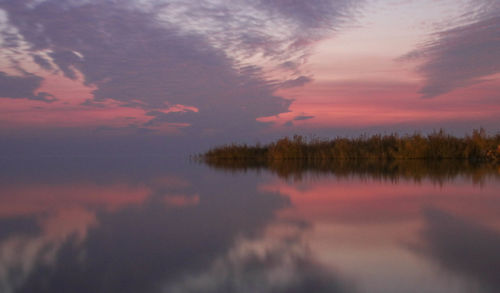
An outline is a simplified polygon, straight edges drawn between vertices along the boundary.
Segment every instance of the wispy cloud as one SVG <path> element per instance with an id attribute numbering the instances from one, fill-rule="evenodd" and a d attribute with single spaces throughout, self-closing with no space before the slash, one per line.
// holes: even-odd
<path id="1" fill-rule="evenodd" d="M 81 77 L 86 85 L 94 87 L 92 100 L 87 100 L 87 107 L 108 100 L 115 100 L 124 106 L 145 109 L 153 119 L 144 126 L 158 125 L 167 122 L 188 123 L 191 129 L 197 131 L 237 128 L 253 130 L 266 125 L 255 118 L 287 112 L 291 101 L 273 94 L 278 86 L 299 86 L 311 81 L 299 71 L 313 42 L 350 20 L 360 0 L 268 1 L 251 0 L 225 1 L 182 1 L 178 0 L 124 1 L 55 1 L 7 0 L 0 3 L 8 18 L 8 31 L 18 42 L 11 41 L 9 46 L 20 50 L 49 74 L 59 72 L 68 78 L 77 80 Z M 183 111 L 167 113 L 171 105 L 183 105 L 197 108 L 198 112 Z M 269 71 L 282 71 L 280 81 L 269 77 Z M 295 64 L 287 68 L 282 64 Z M 38 96 L 25 96 L 33 99 Z"/>
<path id="2" fill-rule="evenodd" d="M 312 78 L 305 76 L 299 76 L 299 77 L 292 79 L 288 80 L 284 82 L 279 86 L 282 88 L 286 88 L 299 87 L 304 85 L 312 81 Z"/>
<path id="3" fill-rule="evenodd" d="M 464 15 L 463 23 L 453 28 L 437 32 L 432 40 L 406 55 L 401 59 L 424 59 L 423 64 L 417 68 L 424 79 L 424 84 L 420 91 L 423 98 L 432 98 L 450 92 L 458 88 L 481 82 L 488 76 L 500 72 L 500 1 L 484 0 L 475 11 Z"/>
<path id="4" fill-rule="evenodd" d="M 309 120 L 315 118 L 315 116 L 310 115 L 306 115 L 302 114 L 304 115 L 299 115 L 294 117 L 293 119 L 289 120 L 283 124 L 286 127 L 290 127 L 294 126 L 293 120 L 294 121 L 300 121 Z"/>
<path id="5" fill-rule="evenodd" d="M 292 120 L 299 121 L 313 119 L 314 117 L 314 116 L 298 115 L 300 116 L 297 116 Z"/>
<path id="6" fill-rule="evenodd" d="M 337 29 L 347 22 L 352 20 L 358 7 L 362 0 L 314 0 L 306 1 L 284 0 L 239 0 L 231 1 L 215 0 L 189 1 L 176 0 L 168 1 L 168 5 L 160 6 L 158 18 L 167 22 L 182 31 L 191 32 L 196 32 L 205 36 L 214 46 L 223 50 L 230 55 L 243 60 L 248 60 L 257 56 L 268 61 L 290 60 L 303 58 L 310 43 L 322 37 L 327 33 Z M 157 1 L 158 5 L 166 1 Z"/>

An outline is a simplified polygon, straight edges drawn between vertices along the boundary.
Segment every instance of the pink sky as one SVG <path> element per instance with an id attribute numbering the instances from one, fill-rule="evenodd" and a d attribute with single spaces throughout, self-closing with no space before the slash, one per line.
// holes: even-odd
<path id="1" fill-rule="evenodd" d="M 473 128 L 484 127 L 491 133 L 497 133 L 499 124 L 500 56 L 500 6 L 497 1 L 484 0 L 478 1 L 358 1 L 354 0 L 293 2 L 285 1 L 227 3 L 223 1 L 208 1 L 203 5 L 196 1 L 174 1 L 167 9 L 155 2 L 116 4 L 94 2 L 71 4 L 51 0 L 39 1 L 4 1 L 0 6 L 0 88 L 0 134 L 5 135 L 21 132 L 69 130 L 91 132 L 104 129 L 111 134 L 133 134 L 140 130 L 168 136 L 217 137 L 221 135 L 250 138 L 287 133 L 322 133 L 327 130 L 357 134 L 369 129 L 410 132 L 444 128 L 453 133 L 461 134 Z"/>

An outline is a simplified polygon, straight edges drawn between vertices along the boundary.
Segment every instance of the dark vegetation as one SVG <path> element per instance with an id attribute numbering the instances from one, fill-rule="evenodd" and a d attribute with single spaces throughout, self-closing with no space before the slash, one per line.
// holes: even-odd
<path id="1" fill-rule="evenodd" d="M 274 161 L 293 160 L 299 160 L 305 162 L 315 162 L 357 160 L 395 160 L 422 159 L 427 160 L 460 159 L 474 162 L 487 161 L 497 161 L 500 157 L 500 134 L 493 136 L 488 136 L 483 129 L 473 131 L 472 135 L 468 135 L 462 138 L 455 137 L 447 134 L 442 130 L 430 134 L 426 136 L 419 134 L 400 136 L 398 134 L 363 136 L 356 138 L 346 138 L 338 137 L 334 139 L 312 139 L 308 140 L 304 137 L 296 135 L 292 138 L 285 137 L 267 145 L 259 145 L 253 146 L 232 144 L 212 149 L 201 156 L 208 162 L 222 160 L 245 161 L 256 163 L 266 163 Z"/>
<path id="2" fill-rule="evenodd" d="M 404 177 L 418 179 L 425 177 L 431 177 L 440 181 L 462 174 L 473 176 L 480 176 L 490 172 L 498 173 L 497 167 L 500 163 L 500 134 L 490 136 L 481 128 L 464 137 L 455 137 L 447 134 L 442 130 L 426 135 L 417 134 L 401 136 L 397 134 L 368 136 L 364 135 L 356 138 L 308 139 L 302 136 L 295 136 L 291 138 L 283 138 L 270 144 L 253 146 L 233 144 L 214 148 L 203 154 L 199 155 L 197 159 L 213 167 L 236 171 L 251 169 L 269 169 L 281 176 L 299 178 L 304 171 L 322 173 L 327 172 L 339 175 L 350 175 L 354 174 L 388 178 Z"/>

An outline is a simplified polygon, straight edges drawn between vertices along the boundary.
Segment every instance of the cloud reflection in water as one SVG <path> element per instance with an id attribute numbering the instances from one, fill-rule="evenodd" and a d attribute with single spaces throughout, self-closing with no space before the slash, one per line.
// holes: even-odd
<path id="1" fill-rule="evenodd" d="M 40 160 L 3 160 L 0 172 L 0 207 L 0 288 L 3 292 L 296 292 L 411 292 L 416 288 L 433 292 L 462 292 L 474 280 L 480 283 L 479 293 L 499 288 L 494 275 L 498 261 L 498 208 L 500 200 L 496 191 L 500 182 L 488 172 L 479 180 L 483 185 L 473 185 L 468 177 L 459 175 L 437 183 L 426 177 L 417 182 L 405 176 L 393 181 L 379 175 L 370 177 L 366 170 L 346 176 L 326 173 L 319 177 L 305 175 L 302 181 L 284 180 L 271 172 L 230 173 L 215 171 L 205 166 L 155 158 L 76 159 L 48 158 Z"/>

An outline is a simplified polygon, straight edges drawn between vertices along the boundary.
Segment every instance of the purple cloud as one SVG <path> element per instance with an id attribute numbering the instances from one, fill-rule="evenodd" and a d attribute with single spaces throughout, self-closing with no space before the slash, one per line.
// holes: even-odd
<path id="1" fill-rule="evenodd" d="M 233 1 L 213 0 L 187 1 L 169 1 L 161 13 L 162 19 L 175 25 L 182 24 L 188 24 L 180 27 L 181 30 L 202 33 L 215 46 L 239 58 L 254 57 L 261 54 L 264 59 L 280 61 L 276 66 L 285 62 L 302 58 L 311 42 L 340 27 L 345 23 L 352 20 L 356 14 L 356 9 L 363 0 L 311 0 L 307 1 L 287 0 L 237 0 Z"/>
<path id="2" fill-rule="evenodd" d="M 50 103 L 56 100 L 53 96 L 45 92 L 34 93 L 40 86 L 43 79 L 40 77 L 33 74 L 26 74 L 23 76 L 17 76 L 9 75 L 5 73 L 0 71 L 0 97 L 7 98 L 19 99 L 23 98 L 32 100 L 36 100 Z"/>
<path id="3" fill-rule="evenodd" d="M 312 119 L 316 116 L 298 115 L 300 116 L 296 116 L 293 120 L 298 121 L 300 121 Z"/>
<path id="4" fill-rule="evenodd" d="M 280 84 L 281 89 L 282 88 L 285 88 L 300 87 L 312 81 L 312 78 L 305 76 L 299 76 L 299 77 L 292 79 L 286 81 Z"/>
<path id="5" fill-rule="evenodd" d="M 315 116 L 309 115 L 299 115 L 290 120 L 289 120 L 283 124 L 283 126 L 288 127 L 293 127 L 294 125 L 293 121 L 300 121 L 309 120 L 315 118 Z"/>
<path id="6" fill-rule="evenodd" d="M 297 65 L 289 69 L 292 73 L 286 81 L 269 80 L 262 65 L 250 63 L 249 59 L 258 55 L 272 63 L 281 64 L 301 64 L 311 41 L 343 22 L 351 9 L 360 1 L 350 0 L 333 1 L 317 0 L 305 2 L 297 1 L 256 1 L 244 0 L 231 2 L 223 1 L 125 1 L 121 2 L 92 0 L 79 2 L 66 0 L 8 0 L 0 2 L 0 8 L 7 12 L 9 27 L 19 35 L 15 38 L 27 44 L 27 52 L 40 67 L 52 74 L 58 71 L 74 81 L 81 75 L 85 84 L 94 87 L 93 98 L 84 103 L 85 107 L 102 106 L 105 100 L 115 100 L 125 107 L 144 108 L 152 118 L 143 127 L 155 126 L 164 123 L 189 123 L 191 132 L 255 130 L 267 125 L 257 121 L 258 117 L 277 115 L 288 111 L 291 100 L 274 95 L 277 86 L 299 86 L 311 81 L 309 77 L 301 75 Z M 197 108 L 198 112 L 166 112 L 173 105 L 184 105 Z M 12 47 L 20 49 L 21 45 L 11 42 Z"/>
<path id="7" fill-rule="evenodd" d="M 37 64 L 43 69 L 49 71 L 53 69 L 51 64 L 48 60 L 41 56 L 36 54 L 34 54 L 33 57 L 33 61 Z"/>
<path id="8" fill-rule="evenodd" d="M 94 3 L 78 6 L 62 5 L 60 1 L 46 1 L 32 8 L 25 8 L 27 1 L 12 1 L 0 4 L 9 14 L 11 22 L 31 45 L 31 50 L 35 53 L 42 50 L 48 51 L 53 63 L 69 78 L 75 79 L 77 71 L 81 72 L 87 85 L 92 85 L 98 87 L 93 93 L 93 101 L 97 102 L 112 99 L 123 103 L 128 106 L 132 105 L 146 109 L 168 109 L 170 105 L 181 104 L 196 107 L 200 112 L 192 115 L 168 115 L 171 120 L 189 123 L 194 127 L 202 128 L 207 127 L 224 128 L 228 119 L 236 126 L 241 125 L 256 127 L 261 123 L 255 121 L 257 117 L 273 115 L 288 111 L 290 101 L 272 94 L 273 88 L 271 84 L 260 76 L 257 69 L 236 68 L 233 61 L 223 53 L 211 47 L 201 35 L 183 35 L 168 26 L 162 26 L 152 20 L 153 16 L 149 13 L 128 9 L 105 2 L 101 4 Z"/>
<path id="9" fill-rule="evenodd" d="M 436 34 L 437 39 L 425 44 L 420 48 L 406 55 L 401 59 L 413 59 L 424 58 L 425 62 L 418 68 L 418 72 L 424 77 L 425 83 L 420 92 L 423 98 L 432 98 L 452 91 L 458 88 L 481 82 L 487 76 L 500 72 L 500 1 L 485 1 L 487 5 L 474 16 L 473 20 L 457 27 L 442 31 Z"/>
<path id="10" fill-rule="evenodd" d="M 307 1 L 295 0 L 259 0 L 258 2 L 260 6 L 276 14 L 292 20 L 304 28 L 332 28 L 333 24 L 337 24 L 347 19 L 351 19 L 350 15 L 360 1 L 342 0 L 338 1 L 324 0 L 311 0 Z"/>

